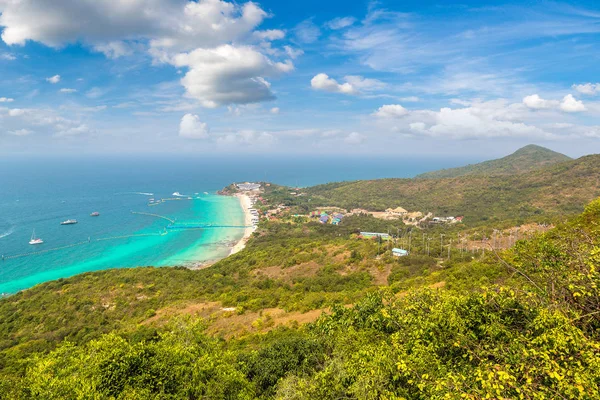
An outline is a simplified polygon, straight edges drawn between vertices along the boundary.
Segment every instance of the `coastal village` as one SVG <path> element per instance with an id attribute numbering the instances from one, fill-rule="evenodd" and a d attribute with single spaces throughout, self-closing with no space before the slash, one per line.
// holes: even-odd
<path id="1" fill-rule="evenodd" d="M 257 229 L 260 221 L 305 223 L 310 222 L 335 226 L 343 224 L 344 219 L 353 216 L 367 216 L 393 224 L 394 228 L 385 232 L 359 231 L 354 235 L 356 239 L 369 239 L 389 243 L 387 247 L 393 257 L 403 257 L 409 255 L 411 250 L 410 237 L 422 236 L 421 252 L 428 255 L 435 251 L 441 253 L 454 248 L 461 251 L 483 252 L 487 250 L 512 247 L 520 236 L 525 237 L 552 228 L 542 224 L 533 224 L 500 230 L 495 229 L 489 234 L 474 232 L 457 235 L 454 242 L 449 238 L 444 245 L 444 231 L 463 224 L 464 216 L 436 215 L 430 211 L 408 210 L 399 206 L 387 208 L 383 211 L 368 210 L 363 208 L 346 209 L 335 206 L 313 206 L 308 212 L 300 213 L 297 207 L 283 201 L 277 202 L 275 197 L 271 196 L 273 184 L 267 183 L 244 182 L 234 183 L 219 193 L 239 197 L 246 214 L 247 231 L 242 240 L 232 251 L 232 255 L 241 250 L 250 237 Z M 287 190 L 286 196 L 293 199 L 303 198 L 307 195 L 299 188 L 287 188 L 278 185 L 276 191 Z M 437 227 L 436 233 L 439 244 L 436 251 L 432 242 L 436 241 L 426 233 Z"/>

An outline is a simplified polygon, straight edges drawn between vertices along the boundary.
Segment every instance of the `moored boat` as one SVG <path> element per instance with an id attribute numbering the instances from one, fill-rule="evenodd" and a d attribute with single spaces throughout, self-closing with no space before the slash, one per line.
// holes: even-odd
<path id="1" fill-rule="evenodd" d="M 42 244 L 45 242 L 40 238 L 36 238 L 35 232 L 35 228 L 32 233 L 31 239 L 29 242 L 30 245 L 37 245 Z"/>

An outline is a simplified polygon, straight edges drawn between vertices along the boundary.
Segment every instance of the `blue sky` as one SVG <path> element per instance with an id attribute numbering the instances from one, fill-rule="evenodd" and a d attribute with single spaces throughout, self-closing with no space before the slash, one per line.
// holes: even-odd
<path id="1" fill-rule="evenodd" d="M 232 2 L 213 0 L 0 0 L 0 153 L 60 154 L 67 152 L 106 153 L 323 153 L 499 155 L 534 142 L 574 156 L 600 151 L 600 6 L 597 1 L 553 2 L 309 1 Z"/>

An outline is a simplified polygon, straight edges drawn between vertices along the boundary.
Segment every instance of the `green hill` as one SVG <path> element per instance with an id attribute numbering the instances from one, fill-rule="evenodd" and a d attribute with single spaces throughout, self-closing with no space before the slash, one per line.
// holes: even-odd
<path id="1" fill-rule="evenodd" d="M 450 178 L 468 175 L 509 175 L 523 173 L 571 160 L 568 156 L 537 145 L 528 145 L 518 150 L 512 154 L 502 158 L 456 168 L 446 169 L 424 173 L 417 176 L 416 178 L 436 179 L 445 178 Z"/>
<path id="2" fill-rule="evenodd" d="M 600 303 L 598 257 L 600 242 L 600 201 L 594 201 L 577 219 L 498 254 L 464 254 L 456 249 L 448 259 L 420 263 L 425 258 L 412 255 L 401 259 L 364 253 L 378 247 L 376 242 L 351 239 L 337 227 L 314 224 L 266 224 L 245 250 L 204 271 L 165 268 L 101 271 L 48 283 L 0 301 L 0 399 L 327 399 L 532 398 L 597 399 L 600 394 Z M 272 307 L 293 308 L 301 302 L 312 308 L 328 308 L 320 318 L 302 326 L 304 320 L 284 326 L 273 326 Z M 394 277 L 384 289 L 371 288 L 357 297 L 353 294 L 370 282 L 361 277 L 371 267 L 386 269 L 384 262 L 391 264 Z M 241 325 L 246 328 L 233 337 L 213 334 L 209 326 L 216 323 L 222 326 Z M 279 277 L 260 265 L 289 261 Z M 308 272 L 313 264 L 323 268 L 310 278 L 292 275 L 300 271 Z M 348 258 L 334 250 L 331 245 L 356 247 Z M 235 313 L 223 313 L 220 306 L 237 306 Z M 407 289 L 405 281 L 421 282 Z M 429 288 L 430 278 L 441 284 Z M 270 276 L 255 273 L 258 267 Z"/>
<path id="3" fill-rule="evenodd" d="M 600 195 L 600 155 L 591 155 L 520 174 L 491 176 L 481 175 L 466 175 L 453 178 L 433 179 L 386 179 L 326 184 L 305 189 L 307 196 L 289 199 L 292 204 L 308 207 L 320 205 L 336 205 L 347 209 L 364 208 L 373 211 L 382 211 L 388 208 L 401 206 L 410 211 L 432 212 L 441 215 L 464 215 L 467 222 L 474 223 L 489 221 L 511 220 L 544 216 L 560 216 L 580 212 L 587 203 Z"/>

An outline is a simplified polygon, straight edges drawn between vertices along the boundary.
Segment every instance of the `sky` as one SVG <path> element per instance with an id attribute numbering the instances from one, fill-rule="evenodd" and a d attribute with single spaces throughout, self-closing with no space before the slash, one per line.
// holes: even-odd
<path id="1" fill-rule="evenodd" d="M 0 0 L 0 154 L 221 154 L 355 154 L 413 156 L 427 155 L 490 156 L 503 155 L 531 142 L 574 156 L 600 152 L 600 6 L 597 0 L 562 2 L 530 1 L 305 1 L 137 0 Z"/>

